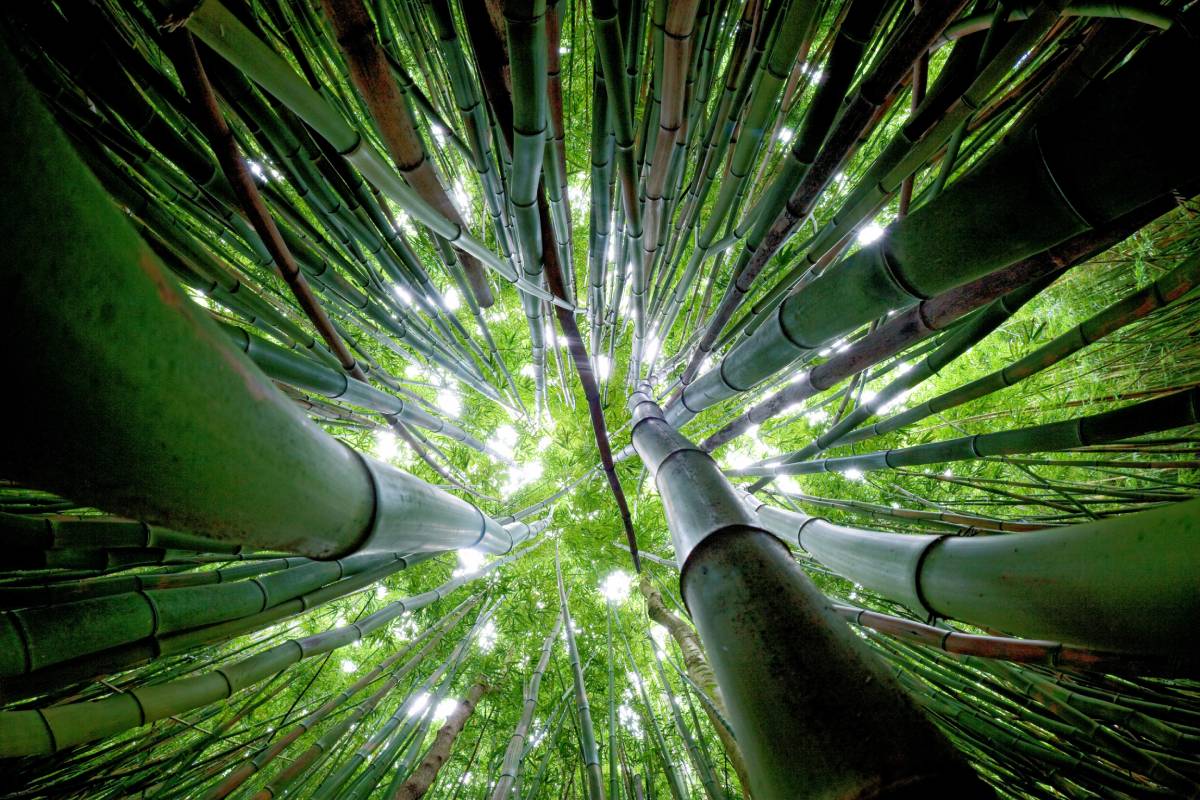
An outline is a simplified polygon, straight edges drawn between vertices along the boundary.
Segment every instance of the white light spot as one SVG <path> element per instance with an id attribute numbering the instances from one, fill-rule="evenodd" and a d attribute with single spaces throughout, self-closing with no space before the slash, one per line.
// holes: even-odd
<path id="1" fill-rule="evenodd" d="M 461 297 L 457 289 L 452 287 L 448 289 L 444 296 L 445 307 L 450 311 L 457 311 L 461 306 Z"/>
<path id="2" fill-rule="evenodd" d="M 493 649 L 497 638 L 497 631 L 494 622 L 489 620 L 480 631 L 479 636 L 479 646 L 482 651 L 489 652 Z"/>
<path id="3" fill-rule="evenodd" d="M 842 473 L 845 478 L 854 481 L 860 481 L 864 479 L 864 474 L 861 470 L 852 467 L 847 469 Z"/>
<path id="4" fill-rule="evenodd" d="M 422 691 L 413 698 L 409 704 L 407 711 L 408 717 L 414 717 L 420 715 L 428 707 L 431 700 L 431 696 L 428 692 Z"/>
<path id="5" fill-rule="evenodd" d="M 257 162 L 252 160 L 248 160 L 247 163 L 252 173 L 260 182 L 267 183 L 268 179 L 261 165 Z"/>
<path id="6" fill-rule="evenodd" d="M 610 602 L 618 602 L 624 599 L 628 594 L 632 584 L 632 577 L 621 569 L 608 574 L 600 585 L 600 591 L 603 597 Z"/>
<path id="7" fill-rule="evenodd" d="M 434 712 L 434 720 L 439 723 L 445 722 L 451 714 L 455 711 L 458 706 L 458 701 L 454 699 L 447 699 L 440 701 Z"/>
<path id="8" fill-rule="evenodd" d="M 378 458 L 385 461 L 389 461 L 395 457 L 397 453 L 398 447 L 395 434 L 389 430 L 385 430 L 381 429 L 376 431 L 374 452 Z"/>
<path id="9" fill-rule="evenodd" d="M 664 647 L 669 634 L 666 628 L 656 623 L 650 624 L 650 635 L 653 640 L 660 649 Z"/>
<path id="10" fill-rule="evenodd" d="M 596 368 L 598 376 L 601 380 L 606 380 L 610 377 L 612 366 L 611 359 L 605 354 L 596 355 Z"/>
<path id="11" fill-rule="evenodd" d="M 455 575 L 466 574 L 472 574 L 478 571 L 483 565 L 486 559 L 486 555 L 480 551 L 473 548 L 465 548 L 457 551 L 457 555 L 460 569 L 455 571 Z"/>
<path id="12" fill-rule="evenodd" d="M 448 389 L 443 389 L 437 393 L 436 404 L 441 410 L 451 416 L 456 417 L 459 415 L 462 409 L 461 404 L 461 400 L 458 394 L 452 390 Z"/>
<path id="13" fill-rule="evenodd" d="M 657 338 L 651 337 L 646 343 L 643 361 L 647 363 L 652 363 L 657 360 L 658 355 L 661 343 Z"/>
<path id="14" fill-rule="evenodd" d="M 859 229 L 857 235 L 857 240 L 860 245 L 868 245 L 879 239 L 884 234 L 884 229 L 877 222 L 870 222 Z"/>
<path id="15" fill-rule="evenodd" d="M 340 663 L 340 667 L 343 672 L 348 674 L 356 672 L 358 668 L 355 662 L 348 659 L 343 659 Z"/>

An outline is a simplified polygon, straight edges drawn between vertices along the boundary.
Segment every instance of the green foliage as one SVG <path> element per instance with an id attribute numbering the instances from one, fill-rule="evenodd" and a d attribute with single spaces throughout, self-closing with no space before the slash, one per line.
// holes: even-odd
<path id="1" fill-rule="evenodd" d="M 326 309 L 381 391 L 400 393 L 514 459 L 511 466 L 434 432 L 430 457 L 470 491 L 448 485 L 438 470 L 393 437 L 370 410 L 294 391 L 314 419 L 339 440 L 473 501 L 494 518 L 506 517 L 574 486 L 545 510 L 550 541 L 453 596 L 403 617 L 380 633 L 309 661 L 222 704 L 203 707 L 63 753 L 13 762 L 11 770 L 27 786 L 11 796 L 190 797 L 212 790 L 232 767 L 433 623 L 473 591 L 497 605 L 489 629 L 457 670 L 447 697 L 460 696 L 482 674 L 492 686 L 464 731 L 431 796 L 484 797 L 522 709 L 522 689 L 559 607 L 552 559 L 558 549 L 593 712 L 618 705 L 624 763 L 647 782 L 646 796 L 667 797 L 672 790 L 660 759 L 676 765 L 691 796 L 703 796 L 674 716 L 689 725 L 730 797 L 738 790 L 707 717 L 686 712 L 695 698 L 675 668 L 679 651 L 666 646 L 663 676 L 678 708 L 655 686 L 649 622 L 637 591 L 609 601 L 600 588 L 612 573 L 633 571 L 615 504 L 601 473 L 585 395 L 551 314 L 536 321 L 547 333 L 545 409 L 537 409 L 529 325 L 519 291 L 492 275 L 497 302 L 477 315 L 450 250 L 393 197 L 378 196 L 281 103 L 240 79 L 213 52 L 203 53 L 239 145 L 256 167 L 260 189 Z M 10 43 L 83 157 L 200 308 L 310 359 L 321 344 L 220 183 L 197 169 L 216 166 L 182 98 L 153 3 L 105 1 L 91 6 L 4 11 Z M 1131 734 L 1109 706 L 1085 709 L 1108 733 L 1094 738 L 1081 719 L 1054 717 L 1047 700 L 1027 701 L 1021 679 L 855 629 L 894 667 L 939 726 L 1004 796 L 1061 797 L 1179 785 L 1129 751 L 1156 752 L 1160 763 L 1194 777 L 1199 712 L 1194 681 L 1132 676 L 1034 674 L 1150 720 Z M 928 523 L 804 501 L 803 496 L 953 512 L 1053 526 L 1119 515 L 1197 496 L 1197 431 L 1194 425 L 1107 447 L 863 474 L 814 474 L 776 480 L 763 497 L 847 524 L 900 533 L 946 531 Z M 1191 294 L 1020 383 L 885 435 L 829 450 L 831 456 L 870 452 L 1096 414 L 1197 384 L 1200 373 L 1200 316 Z M 907 394 L 897 412 L 1003 367 L 1155 279 L 1200 249 L 1195 202 L 1180 198 L 1178 206 L 1108 251 L 1073 267 L 987 337 Z M 611 259 L 600 319 L 586 312 L 596 32 L 589 3 L 554 3 L 559 21 L 566 171 L 578 318 L 590 348 L 593 323 L 613 362 L 601 380 L 604 414 L 614 452 L 628 444 L 627 390 L 634 335 Z M 447 553 L 268 627 L 26 698 L 3 697 L 6 711 L 101 697 L 213 669 L 288 639 L 320 634 L 440 585 L 470 563 Z M 381 41 L 410 78 L 405 95 L 426 149 L 474 235 L 495 253 L 505 252 L 474 164 L 452 141 L 473 142 L 455 102 L 426 4 L 385 0 L 372 5 Z M 785 104 L 763 99 L 767 129 L 739 201 L 718 217 L 718 191 L 711 191 L 651 273 L 649 289 L 693 256 L 699 230 L 711 220 L 720 240 L 762 199 L 784 159 L 780 131 L 800 129 L 820 80 L 813 77 L 845 4 L 823 8 Z M 226 3 L 304 79 L 316 82 L 333 112 L 381 152 L 387 149 L 318 9 L 309 3 Z M 916 340 L 889 359 L 769 420 L 716 455 L 726 469 L 767 462 L 802 448 L 929 351 Z M 734 317 L 735 330 L 756 303 L 793 285 L 786 278 L 910 116 L 908 90 L 902 87 L 828 185 L 797 235 L 779 250 Z M 1088 18 L 1073 17 L 1003 78 L 969 125 L 949 186 L 988 156 L 1031 104 L 1037 87 L 1093 28 Z M 584 779 L 569 692 L 571 676 L 564 643 L 556 648 L 543 684 L 523 781 L 527 792 L 544 764 L 539 796 L 581 796 Z M 709 315 L 733 280 L 737 246 L 703 263 L 675 324 L 665 333 L 652 377 L 663 396 L 671 392 Z M 678 196 L 701 183 L 702 135 L 717 110 L 741 5 L 715 3 L 704 71 L 709 91 L 672 180 Z M 288 796 L 306 796 L 395 712 L 463 639 L 473 613 Z M 642 552 L 674 558 L 659 493 L 635 456 L 618 464 Z M 749 391 L 710 408 L 684 431 L 697 442 L 874 327 L 863 327 Z M 188 557 L 181 561 L 81 572 L 0 569 L 0 593 L 39 582 L 220 569 L 227 561 Z M 633 44 L 635 126 L 646 124 L 654 96 L 652 4 L 630 5 L 643 27 Z M 909 617 L 914 614 L 797 555 L 815 586 L 834 600 Z M 20 515 L 101 513 L 28 486 L 0 488 L 0 510 Z M 615 697 L 608 697 L 606 622 L 611 601 L 648 690 L 648 709 L 617 645 Z M 860 81 L 901 27 L 908 5 L 887 3 L 855 79 Z M 683 616 L 676 571 L 648 559 L 644 567 Z M 941 150 L 914 175 L 916 207 L 933 195 Z M 284 761 L 257 770 L 238 791 L 245 797 L 267 785 Z M 898 196 L 887 196 L 871 218 L 884 227 L 899 216 Z M 930 83 L 944 77 L 951 45 L 929 58 Z M 469 47 L 463 14 L 482 11 L 451 3 L 461 46 Z M 287 754 L 301 753 L 329 729 L 318 726 L 298 738 Z M 652 723 L 664 733 L 666 754 L 646 732 Z M 604 725 L 597 725 L 602 758 L 612 746 Z M 684 217 L 682 202 L 666 216 L 672 225 Z"/>

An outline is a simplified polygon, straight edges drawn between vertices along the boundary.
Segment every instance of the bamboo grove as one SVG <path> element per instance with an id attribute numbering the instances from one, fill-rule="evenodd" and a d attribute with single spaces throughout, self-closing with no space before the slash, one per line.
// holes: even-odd
<path id="1" fill-rule="evenodd" d="M 364 798 L 658 800 L 827 797 L 1142 798 L 1200 795 L 1200 168 L 1193 109 L 1200 101 L 1200 8 L 1188 0 L 1090 2 L 974 0 L 31 0 L 2 9 L 4 324 L 9 370 L 0 492 L 0 793 L 2 798 Z"/>

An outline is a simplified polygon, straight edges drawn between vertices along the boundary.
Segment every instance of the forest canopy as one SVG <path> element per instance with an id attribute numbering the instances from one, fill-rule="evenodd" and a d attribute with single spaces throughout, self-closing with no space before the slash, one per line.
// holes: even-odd
<path id="1" fill-rule="evenodd" d="M 1055 798 L 1191 796 L 1200 792 L 1200 703 L 1194 623 L 1200 616 L 1200 234 L 1195 133 L 1200 20 L 1191 2 L 1049 3 L 831 0 L 35 0 L 0 11 L 10 108 L 4 121 L 4 327 L 17 368 L 6 409 L 15 429 L 0 461 L 0 797 L 649 798 L 988 796 Z"/>

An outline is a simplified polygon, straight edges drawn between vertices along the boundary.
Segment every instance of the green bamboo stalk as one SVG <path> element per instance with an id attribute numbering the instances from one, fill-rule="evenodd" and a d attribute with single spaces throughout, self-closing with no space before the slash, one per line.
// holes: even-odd
<path id="1" fill-rule="evenodd" d="M 992 433 L 961 437 L 902 448 L 801 462 L 730 470 L 733 475 L 788 475 L 885 469 L 1035 452 L 1063 450 L 1107 443 L 1192 425 L 1200 421 L 1200 388 L 1174 393 L 1114 410 L 1062 421 Z"/>
<path id="2" fill-rule="evenodd" d="M 651 647 L 655 658 L 654 662 L 659 680 L 662 685 L 673 719 L 694 767 L 699 774 L 704 793 L 711 800 L 723 800 L 725 796 L 717 785 L 712 765 L 696 743 L 696 738 L 688 728 L 683 718 L 661 662 L 661 656 L 656 643 L 651 640 Z"/>
<path id="3" fill-rule="evenodd" d="M 31 260 L 46 259 L 44 267 L 22 266 L 22 272 L 35 276 L 8 297 L 11 319 L 41 336 L 43 361 L 30 367 L 31 381 L 56 390 L 21 411 L 29 421 L 46 420 L 63 438 L 62 449 L 16 447 L 6 453 L 4 472 L 132 517 L 217 538 L 322 557 L 397 549 L 372 534 L 399 541 L 412 536 L 413 511 L 422 505 L 443 522 L 421 527 L 433 550 L 459 546 L 510 549 L 509 534 L 472 506 L 381 463 L 355 454 L 317 431 L 247 361 L 222 342 L 214 325 L 191 307 L 76 158 L 11 65 L 23 120 L 2 132 L 16 155 L 6 180 L 22 200 L 7 217 L 5 232 L 14 245 L 38 237 L 36 221 L 46 214 L 41 164 L 56 163 L 55 175 L 75 188 L 52 204 L 76 235 L 51 248 L 27 246 Z M 99 403 L 66 409 L 82 386 L 120 386 L 122 397 L 141 397 L 120 415 L 109 415 Z M 381 509 L 395 501 L 405 508 L 393 527 Z M 130 353 L 146 354 L 144 362 L 124 356 Z"/>
<path id="4" fill-rule="evenodd" d="M 4 612 L 0 617 L 0 639 L 8 642 L 0 659 L 0 676 L 9 677 L 34 671 L 134 641 L 249 616 L 343 578 L 393 562 L 399 555 L 368 554 L 330 562 L 316 562 L 242 581 L 186 588 L 144 590 L 43 608 Z"/>
<path id="5" fill-rule="evenodd" d="M 681 570 L 681 592 L 695 621 L 727 705 L 730 720 L 749 769 L 751 790 L 756 798 L 793 797 L 815 793 L 855 793 L 865 786 L 917 785 L 951 787 L 962 796 L 983 796 L 983 787 L 868 656 L 841 622 L 836 619 L 791 557 L 756 524 L 709 456 L 690 444 L 664 421 L 661 411 L 644 389 L 631 398 L 634 444 L 659 487 Z M 866 745 L 856 725 L 845 721 L 860 714 L 874 719 L 876 735 Z M 813 710 L 825 702 L 856 706 L 850 714 L 826 715 Z M 784 743 L 771 732 L 786 729 L 795 734 Z M 804 638 L 777 635 L 780 630 L 804 630 Z M 854 685 L 853 693 L 838 692 L 839 685 Z"/>
<path id="6" fill-rule="evenodd" d="M 1200 555 L 1200 541 L 1196 500 L 1098 521 L 1030 533 L 968 538 L 919 534 L 890 534 L 833 524 L 823 519 L 768 506 L 758 508 L 758 520 L 785 541 L 794 542 L 832 570 L 924 616 L 957 619 L 1014 635 L 1121 653 L 1194 657 L 1195 644 L 1185 631 L 1196 610 L 1195 571 Z"/>
<path id="7" fill-rule="evenodd" d="M 1192 179 L 1200 170 L 1183 140 L 1141 136 L 1110 124 L 1120 110 L 1143 109 L 1149 130 L 1179 130 L 1171 118 L 1172 102 L 1155 94 L 1190 61 L 1194 50 L 1169 31 L 1117 72 L 1095 83 L 1071 103 L 1021 130 L 1007 146 L 959 181 L 941 197 L 893 224 L 881 239 L 831 268 L 779 305 L 772 323 L 761 327 L 727 354 L 718 366 L 688 385 L 687 397 L 670 408 L 672 419 L 682 403 L 692 414 L 756 385 L 802 356 L 889 310 L 900 309 L 1018 261 L 1087 230 L 1100 228 Z M 1104 155 L 1120 151 L 1124 163 L 1138 163 L 1137 184 L 1128 184 L 1129 173 Z M 1026 199 L 1019 203 L 1008 202 L 1017 195 Z"/>
<path id="8" fill-rule="evenodd" d="M 574 684 L 577 711 L 579 719 L 581 752 L 586 775 L 587 797 L 591 800 L 604 800 L 604 784 L 581 663 L 557 551 L 555 562 L 561 612 Z"/>
<path id="9" fill-rule="evenodd" d="M 426 412 L 397 396 L 374 388 L 368 382 L 335 372 L 263 339 L 251 335 L 243 329 L 223 323 L 222 329 L 241 351 L 246 353 L 268 377 L 334 399 L 372 409 L 388 417 L 395 417 L 404 422 L 444 435 L 473 449 L 488 454 L 501 461 L 509 461 L 457 426 Z"/>
<path id="10" fill-rule="evenodd" d="M 514 786 L 529 730 L 536 707 L 541 681 L 549 661 L 554 643 L 558 639 L 562 626 L 562 615 L 558 614 L 543 643 L 540 656 L 527 684 L 523 689 L 523 703 L 522 712 L 503 756 L 499 775 L 491 794 L 492 800 L 507 800 Z"/>
<path id="11" fill-rule="evenodd" d="M 835 122 L 832 115 L 839 94 L 848 87 L 848 75 L 839 75 L 827 85 L 833 89 L 814 102 L 814 126 L 797 141 L 788 160 L 767 191 L 764 201 L 750 216 L 757 221 L 747 239 L 746 251 L 735 266 L 735 278 L 710 321 L 692 358 L 681 379 L 685 386 L 690 384 L 720 333 L 754 280 L 779 247 L 812 211 L 818 198 L 871 124 L 893 99 L 901 80 L 937 35 L 965 4 L 961 2 L 927 3 L 912 17 L 862 81 Z"/>
<path id="12" fill-rule="evenodd" d="M 647 604 L 647 613 L 650 618 L 667 629 L 679 647 L 689 678 L 706 699 L 704 706 L 707 713 L 744 790 L 749 791 L 750 775 L 733 733 L 725 722 L 728 717 L 728 711 L 718 683 L 694 629 L 666 607 L 661 594 L 650 582 L 648 576 L 643 576 L 638 586 Z"/>
<path id="13" fill-rule="evenodd" d="M 428 626 L 415 638 L 387 657 L 341 692 L 327 700 L 282 734 L 272 744 L 236 765 L 222 781 L 205 795 L 206 800 L 219 800 L 227 796 L 285 751 L 296 740 L 315 727 L 345 704 L 348 700 L 380 678 L 399 662 L 413 654 L 412 658 L 392 672 L 386 684 L 374 694 L 382 697 L 414 667 L 418 664 L 421 658 L 458 624 L 468 611 L 479 602 L 480 597 L 471 597 L 461 603 L 438 621 Z M 273 785 L 272 792 L 277 792 L 281 787 Z"/>
<path id="14" fill-rule="evenodd" d="M 51 753 L 69 746 L 102 738 L 204 705 L 224 699 L 286 669 L 296 662 L 345 646 L 375 632 L 400 615 L 432 603 L 465 584 L 500 567 L 528 551 L 524 551 L 490 563 L 479 572 L 454 578 L 437 588 L 391 604 L 360 622 L 301 639 L 290 640 L 251 657 L 202 675 L 134 690 L 128 693 L 92 702 L 74 703 L 27 711 L 0 711 L 0 755 L 7 757 L 24 754 Z"/>
<path id="15" fill-rule="evenodd" d="M 484 621 L 490 617 L 491 608 L 484 607 L 473 626 L 449 655 L 426 679 L 420 686 L 410 693 L 383 725 L 372 732 L 365 742 L 339 767 L 328 774 L 311 794 L 314 799 L 326 800 L 345 791 L 355 779 L 354 774 L 386 741 L 385 756 L 389 750 L 394 755 L 395 750 L 412 734 L 433 711 L 438 703 L 434 696 L 440 695 L 445 686 L 444 679 L 452 675 L 465 656 L 468 648 Z M 410 708 L 416 699 L 423 694 L 430 695 L 426 714 L 415 718 Z M 383 756 L 369 764 L 359 778 L 369 780 L 377 775 L 376 768 Z M 435 692 L 433 687 L 441 685 Z"/>
<path id="16" fill-rule="evenodd" d="M 662 765 L 672 797 L 676 800 L 684 800 L 688 795 L 681 777 L 669 755 L 666 743 L 653 712 L 648 692 L 638 664 L 634 657 L 631 644 L 618 617 L 614 615 L 625 647 L 626 656 L 642 701 L 644 721 L 651 734 L 651 739 L 662 760 Z"/>

